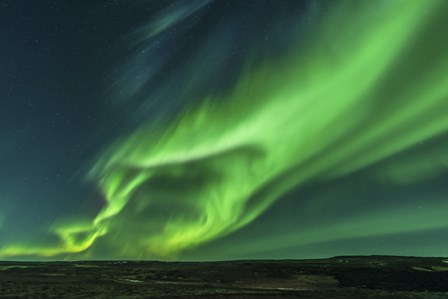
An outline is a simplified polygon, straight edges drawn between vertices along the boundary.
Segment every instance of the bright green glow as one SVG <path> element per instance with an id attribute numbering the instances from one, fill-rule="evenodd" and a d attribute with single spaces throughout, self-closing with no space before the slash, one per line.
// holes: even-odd
<path id="1" fill-rule="evenodd" d="M 380 236 L 395 235 L 419 232 L 424 233 L 428 231 L 446 228 L 448 225 L 448 219 L 446 215 L 448 204 L 445 200 L 439 200 L 444 198 L 431 198 L 434 196 L 428 196 L 427 201 L 432 203 L 428 206 L 417 209 L 410 203 L 401 202 L 397 205 L 383 210 L 375 211 L 365 211 L 358 214 L 345 217 L 336 221 L 332 221 L 332 225 L 324 224 L 318 224 L 311 227 L 305 227 L 298 231 L 284 231 L 272 236 L 266 240 L 262 238 L 249 242 L 242 242 L 234 247 L 235 252 L 241 255 L 253 254 L 259 252 L 267 252 L 278 249 L 305 246 L 333 241 Z M 375 253 L 375 249 L 372 249 L 372 253 Z M 446 197 L 447 193 L 442 196 Z"/>
<path id="2" fill-rule="evenodd" d="M 51 229 L 51 232 L 58 236 L 60 240 L 60 244 L 57 246 L 49 247 L 46 245 L 27 244 L 13 245 L 7 245 L 0 250 L 0 256 L 31 256 L 31 255 L 48 257 L 70 253 L 79 253 L 84 251 L 91 246 L 96 239 L 106 233 L 106 229 L 103 229 L 99 226 L 95 227 L 91 224 L 84 221 L 73 221 L 68 224 L 61 223 L 55 226 L 55 228 Z"/>
<path id="3" fill-rule="evenodd" d="M 0 256 L 31 254 L 49 256 L 67 252 L 81 252 L 92 246 L 96 240 L 115 245 L 123 255 L 139 257 L 172 257 L 184 251 L 232 232 L 249 223 L 267 209 L 280 195 L 294 187 L 313 180 L 328 179 L 354 172 L 446 132 L 448 128 L 448 76 L 448 41 L 441 36 L 436 44 L 430 30 L 448 27 L 447 4 L 442 0 L 412 1 L 397 1 L 380 12 L 373 10 L 368 1 L 343 1 L 314 32 L 306 47 L 302 47 L 283 60 L 248 69 L 230 94 L 216 102 L 206 98 L 202 105 L 183 114 L 176 122 L 165 128 L 151 126 L 142 128 L 126 139 L 115 144 L 92 170 L 92 177 L 98 178 L 108 203 L 91 224 L 58 227 L 55 231 L 61 240 L 60 246 L 52 248 L 34 248 L 26 246 L 8 246 L 0 250 Z M 399 222 L 378 228 L 373 220 L 385 215 L 373 216 L 357 220 L 370 230 L 356 231 L 347 222 L 337 227 L 320 229 L 319 237 L 304 233 L 300 239 L 317 242 L 331 240 L 331 236 L 352 237 L 405 230 Z M 436 220 L 427 227 L 438 227 L 447 223 Z M 415 222 L 415 229 L 426 228 Z"/>

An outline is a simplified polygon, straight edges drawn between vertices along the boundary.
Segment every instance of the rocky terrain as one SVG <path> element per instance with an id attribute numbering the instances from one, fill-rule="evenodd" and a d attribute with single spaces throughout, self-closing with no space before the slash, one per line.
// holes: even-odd
<path id="1" fill-rule="evenodd" d="M 0 299 L 25 298 L 29 299 L 50 298 L 119 298 L 123 299 L 138 298 L 231 298 L 235 299 L 258 298 L 307 298 L 311 299 L 324 298 L 351 298 L 355 299 L 374 298 L 426 298 L 435 299 L 448 298 L 448 259 L 440 258 L 372 256 L 368 257 L 337 257 L 328 259 L 306 260 L 252 260 L 221 262 L 167 262 L 145 261 L 89 261 L 67 262 L 0 262 Z"/>

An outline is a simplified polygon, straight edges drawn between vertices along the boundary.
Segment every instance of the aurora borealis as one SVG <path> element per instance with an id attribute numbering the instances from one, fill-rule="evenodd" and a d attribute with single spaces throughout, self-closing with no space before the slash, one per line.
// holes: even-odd
<path id="1" fill-rule="evenodd" d="M 97 36 L 110 31 L 109 24 L 126 7 L 116 26 L 120 36 L 85 42 L 95 45 L 81 49 L 102 53 L 74 70 L 77 80 L 87 77 L 89 82 L 71 88 L 73 95 L 57 108 L 69 113 L 55 122 L 67 128 L 65 137 L 43 139 L 35 148 L 51 148 L 64 154 L 51 173 L 61 174 L 45 181 L 44 194 L 31 191 L 33 183 L 21 180 L 35 171 L 25 167 L 15 176 L 2 169 L 1 176 L 12 188 L 4 187 L 0 199 L 0 257 L 6 259 L 99 259 L 103 258 L 205 260 L 211 259 L 324 257 L 345 254 L 447 255 L 448 203 L 448 53 L 448 2 L 443 0 L 317 1 L 198 1 L 144 1 L 131 5 L 118 1 L 105 1 L 103 6 L 88 7 L 105 13 Z M 26 147 L 15 130 L 18 121 L 6 117 L 5 125 L 17 137 L 3 137 L 2 159 L 34 159 L 33 147 L 21 156 L 13 151 L 18 147 Z M 37 225 L 19 219 L 22 210 L 39 217 L 44 213 L 32 205 L 56 209 Z M 118 58 L 105 59 L 103 54 L 113 41 Z M 25 123 L 48 117 L 41 111 L 31 111 Z M 73 124 L 66 119 L 83 119 L 88 115 L 91 123 Z M 64 208 L 60 197 L 67 194 L 70 209 Z M 49 92 L 71 84 L 61 83 L 47 88 Z M 84 71 L 92 63 L 97 63 L 97 71 Z M 23 100 L 38 107 L 41 99 Z M 9 104 L 10 110 L 20 114 L 20 107 Z M 64 63 L 64 54 L 52 63 Z M 87 22 L 97 22 L 93 14 Z M 75 31 L 80 37 L 90 33 Z M 47 132 L 59 132 L 60 126 Z M 57 139 L 62 145 L 50 145 Z M 76 100 L 81 95 L 88 100 Z"/>

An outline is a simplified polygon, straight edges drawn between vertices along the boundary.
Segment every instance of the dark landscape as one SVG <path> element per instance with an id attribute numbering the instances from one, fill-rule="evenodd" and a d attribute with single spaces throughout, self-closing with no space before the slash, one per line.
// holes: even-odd
<path id="1" fill-rule="evenodd" d="M 352 298 L 356 299 L 371 298 L 448 298 L 448 259 L 440 258 L 371 256 L 367 257 L 336 257 L 328 259 L 304 260 L 263 260 L 216 262 L 168 262 L 146 261 L 88 261 L 66 262 L 0 262 L 0 299 L 24 298 L 120 298 L 124 299 L 137 298 L 311 298 Z"/>

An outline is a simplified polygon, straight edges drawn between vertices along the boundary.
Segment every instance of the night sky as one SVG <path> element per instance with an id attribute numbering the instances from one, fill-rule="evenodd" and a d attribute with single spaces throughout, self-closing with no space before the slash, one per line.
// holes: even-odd
<path id="1" fill-rule="evenodd" d="M 0 0 L 0 259 L 17 260 L 135 259 L 196 260 L 311 258 L 344 255 L 388 254 L 393 255 L 444 256 L 448 255 L 448 1 L 441 0 L 252 0 L 107 0 Z"/>

